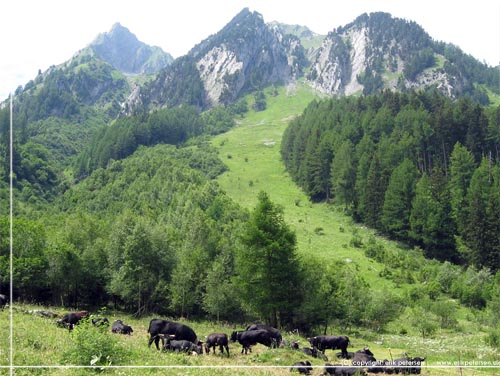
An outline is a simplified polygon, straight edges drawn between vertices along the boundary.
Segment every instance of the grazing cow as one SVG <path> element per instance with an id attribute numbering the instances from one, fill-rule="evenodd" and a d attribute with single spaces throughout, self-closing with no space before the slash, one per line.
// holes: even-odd
<path id="1" fill-rule="evenodd" d="M 302 362 L 298 362 L 294 363 L 290 369 L 290 372 L 297 371 L 301 374 L 309 375 L 310 373 L 313 369 L 310 362 L 308 361 L 300 361 Z"/>
<path id="2" fill-rule="evenodd" d="M 120 334 L 131 335 L 131 334 L 133 331 L 132 327 L 128 325 L 124 324 L 122 320 L 116 320 L 112 325 L 112 333 L 116 333 Z"/>
<path id="3" fill-rule="evenodd" d="M 357 366 L 369 366 L 376 362 L 376 358 L 375 358 L 373 353 L 372 353 L 367 346 L 363 350 L 359 350 L 354 353 L 354 356 L 352 360 L 352 365 Z"/>
<path id="4" fill-rule="evenodd" d="M 326 363 L 325 365 L 324 372 L 320 375 L 326 375 L 345 376 L 362 375 L 366 375 L 366 373 L 362 368 L 345 366 L 341 364 L 334 364 Z"/>
<path id="5" fill-rule="evenodd" d="M 105 317 L 101 317 L 103 318 L 92 318 L 92 324 L 97 327 L 105 326 L 109 326 L 110 325 L 109 320 Z"/>
<path id="6" fill-rule="evenodd" d="M 312 348 L 306 347 L 304 347 L 301 349 L 298 350 L 309 356 L 316 358 L 320 358 L 326 361 L 328 361 L 328 359 L 326 355 L 320 352 L 318 352 L 318 349 L 314 347 Z"/>
<path id="7" fill-rule="evenodd" d="M 403 358 L 397 358 L 388 363 L 393 366 L 394 366 L 393 371 L 398 374 L 400 373 L 405 374 L 421 374 L 421 364 L 426 358 L 418 357 L 413 358 L 407 357 Z"/>
<path id="8" fill-rule="evenodd" d="M 210 352 L 210 348 L 213 348 L 213 352 L 215 355 L 215 350 L 216 346 L 219 346 L 219 348 L 222 355 L 224 352 L 224 348 L 225 348 L 228 356 L 230 355 L 229 352 L 228 341 L 229 343 L 228 336 L 224 333 L 211 333 L 207 338 L 205 344 L 205 351 L 208 355 Z"/>
<path id="9" fill-rule="evenodd" d="M 197 345 L 202 344 L 197 339 L 196 333 L 189 326 L 179 323 L 166 320 L 158 319 L 152 319 L 149 325 L 148 332 L 151 336 L 148 343 L 149 348 L 154 340 L 157 349 L 159 350 L 159 342 L 161 338 L 160 334 L 161 335 L 166 336 L 174 336 L 176 340 L 186 340 L 192 342 Z"/>
<path id="10" fill-rule="evenodd" d="M 181 352 L 192 353 L 199 355 L 203 354 L 202 347 L 190 341 L 186 340 L 174 340 L 169 336 L 165 336 L 166 341 L 163 347 L 164 351 L 174 351 L 177 353 Z"/>
<path id="11" fill-rule="evenodd" d="M 246 328 L 247 331 L 258 330 L 266 330 L 271 334 L 272 342 L 273 340 L 272 347 L 275 348 L 279 347 L 279 346 L 282 341 L 282 336 L 280 332 L 280 331 L 273 327 L 263 324 L 252 324 Z"/>
<path id="12" fill-rule="evenodd" d="M 80 311 L 76 312 L 70 312 L 64 315 L 61 320 L 58 321 L 58 324 L 68 328 L 71 331 L 73 328 L 78 322 L 84 318 L 88 318 L 90 315 L 88 311 Z"/>
<path id="13" fill-rule="evenodd" d="M 346 336 L 332 336 L 323 335 L 309 338 L 308 340 L 312 346 L 318 348 L 324 355 L 325 349 L 333 349 L 331 350 L 339 349 L 341 350 L 344 358 L 347 358 L 348 354 L 347 352 L 347 348 L 349 344 L 349 338 Z"/>
<path id="14" fill-rule="evenodd" d="M 268 347 L 272 347 L 273 339 L 270 334 L 267 330 L 261 329 L 262 330 L 240 331 L 241 332 L 234 331 L 231 336 L 231 341 L 234 342 L 238 341 L 242 345 L 242 349 L 241 353 L 243 354 L 243 351 L 246 355 L 252 345 L 259 343 L 264 345 Z"/>
<path id="15" fill-rule="evenodd" d="M 0 294 L 0 307 L 3 311 L 5 306 L 7 304 L 8 300 L 7 296 L 3 294 Z"/>

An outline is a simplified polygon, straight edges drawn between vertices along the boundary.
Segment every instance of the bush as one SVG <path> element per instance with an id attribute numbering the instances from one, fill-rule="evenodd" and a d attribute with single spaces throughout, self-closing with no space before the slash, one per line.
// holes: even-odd
<path id="1" fill-rule="evenodd" d="M 500 330 L 495 330 L 497 331 L 491 331 L 485 339 L 486 343 L 490 346 L 495 348 L 500 349 Z"/>
<path id="2" fill-rule="evenodd" d="M 97 366 L 95 367 L 107 366 L 120 363 L 126 355 L 126 350 L 121 347 L 116 338 L 109 333 L 107 326 L 95 327 L 89 319 L 86 319 L 77 324 L 72 332 L 72 345 L 63 353 L 62 362 L 66 364 L 76 365 Z"/>

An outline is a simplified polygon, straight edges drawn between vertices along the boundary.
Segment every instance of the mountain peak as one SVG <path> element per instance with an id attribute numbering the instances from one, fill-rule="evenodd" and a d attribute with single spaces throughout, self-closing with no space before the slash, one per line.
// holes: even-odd
<path id="1" fill-rule="evenodd" d="M 105 33 L 99 34 L 95 40 L 90 44 L 90 48 L 94 51 L 97 56 L 109 63 L 117 69 L 125 73 L 138 74 L 136 73 L 148 74 L 153 73 L 170 64 L 173 60 L 172 56 L 158 47 L 150 46 L 138 40 L 136 36 L 118 22 L 112 26 L 110 31 Z"/>

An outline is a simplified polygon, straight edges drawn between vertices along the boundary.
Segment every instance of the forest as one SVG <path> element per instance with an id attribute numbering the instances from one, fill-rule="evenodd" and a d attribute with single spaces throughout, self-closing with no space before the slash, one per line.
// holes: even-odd
<path id="1" fill-rule="evenodd" d="M 295 181 L 314 201 L 325 200 L 344 207 L 345 211 L 356 220 L 396 240 L 422 248 L 428 258 L 497 271 L 500 264 L 500 220 L 497 214 L 500 208 L 500 107 L 483 107 L 469 99 L 452 100 L 435 92 L 399 93 L 386 91 L 379 95 L 354 98 L 330 99 L 311 103 L 301 116 L 291 122 L 283 137 L 281 155 L 287 169 Z"/>

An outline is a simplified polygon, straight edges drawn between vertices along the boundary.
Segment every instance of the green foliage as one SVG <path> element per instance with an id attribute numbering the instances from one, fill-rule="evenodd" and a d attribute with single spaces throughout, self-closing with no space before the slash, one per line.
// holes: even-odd
<path id="1" fill-rule="evenodd" d="M 404 242 L 421 246 L 428 257 L 489 267 L 493 270 L 498 269 L 497 248 L 498 221 L 490 214 L 498 210 L 498 164 L 496 139 L 498 124 L 496 113 L 466 99 L 454 102 L 435 92 L 401 94 L 385 91 L 378 95 L 356 98 L 329 99 L 310 103 L 301 116 L 292 121 L 284 133 L 281 148 L 281 157 L 292 178 L 314 201 L 329 200 L 333 196 L 337 203 L 345 204 L 353 218 Z M 472 175 L 479 169 L 483 170 L 481 181 L 477 186 L 486 187 L 474 200 L 471 191 Z M 491 155 L 487 162 L 488 166 L 480 166 L 482 155 Z M 361 18 L 359 22 L 372 22 L 371 18 Z M 460 247 L 470 249 L 470 252 L 461 252 Z"/>
<path id="2" fill-rule="evenodd" d="M 74 328 L 71 334 L 72 344 L 66 349 L 62 355 L 61 360 L 64 364 L 88 366 L 95 366 L 95 371 L 99 371 L 100 366 L 118 365 L 123 362 L 127 355 L 127 350 L 120 345 L 117 340 L 109 331 L 107 326 L 95 327 L 92 323 L 90 319 L 84 319 Z"/>
<path id="3" fill-rule="evenodd" d="M 236 256 L 237 285 L 240 291 L 242 302 L 253 312 L 272 325 L 278 327 L 287 322 L 292 317 L 294 308 L 300 300 L 299 286 L 299 266 L 295 248 L 296 244 L 295 234 L 284 221 L 282 209 L 271 202 L 267 194 L 261 190 L 258 197 L 258 203 L 251 215 L 242 239 L 245 248 L 239 251 Z"/>

